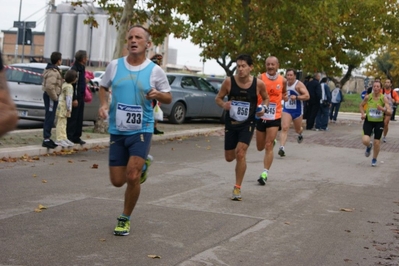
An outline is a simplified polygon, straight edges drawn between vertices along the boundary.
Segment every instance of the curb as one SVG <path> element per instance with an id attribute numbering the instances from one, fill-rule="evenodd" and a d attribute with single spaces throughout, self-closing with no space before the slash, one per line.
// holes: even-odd
<path id="1" fill-rule="evenodd" d="M 58 147 L 55 149 L 51 149 L 45 148 L 40 145 L 31 145 L 27 146 L 8 148 L 4 148 L 0 149 L 0 158 L 17 158 L 25 156 L 40 156 L 48 154 L 52 154 L 54 152 L 60 152 L 62 149 L 62 147 Z M 188 130 L 177 132 L 173 132 L 167 133 L 163 135 L 153 135 L 152 141 L 158 141 L 172 139 L 187 136 L 203 135 L 205 134 L 214 132 L 223 129 L 224 127 L 218 128 L 207 128 Z M 75 145 L 69 149 L 79 150 L 90 149 L 101 147 L 105 148 L 109 146 L 109 137 L 105 137 L 107 138 L 89 139 L 85 140 L 86 144 L 82 146 L 78 145 Z"/>

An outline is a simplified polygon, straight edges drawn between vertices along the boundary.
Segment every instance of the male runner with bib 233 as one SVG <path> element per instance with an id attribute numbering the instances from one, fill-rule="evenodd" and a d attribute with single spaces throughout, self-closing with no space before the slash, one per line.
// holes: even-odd
<path id="1" fill-rule="evenodd" d="M 109 118 L 110 147 L 109 152 L 109 166 L 111 183 L 116 187 L 121 187 L 126 184 L 123 213 L 117 218 L 118 222 L 114 231 L 114 235 L 128 235 L 130 231 L 130 217 L 137 202 L 140 194 L 140 184 L 145 181 L 150 162 L 148 158 L 154 127 L 154 121 L 152 103 L 153 99 L 166 104 L 172 101 L 171 90 L 166 75 L 160 66 L 146 58 L 146 51 L 151 45 L 150 34 L 148 30 L 140 25 L 134 25 L 129 30 L 127 36 L 127 43 L 128 55 L 112 61 L 107 67 L 104 75 L 100 83 L 100 103 L 99 116 L 104 119 Z M 112 86 L 112 100 L 110 106 L 108 106 L 107 90 Z"/>

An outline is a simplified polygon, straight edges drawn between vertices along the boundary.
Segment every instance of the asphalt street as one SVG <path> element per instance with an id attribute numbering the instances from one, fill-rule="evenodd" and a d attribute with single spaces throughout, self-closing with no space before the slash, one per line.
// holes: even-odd
<path id="1" fill-rule="evenodd" d="M 305 131 L 303 144 L 296 143 L 294 134 L 290 131 L 284 159 L 279 157 L 275 147 L 275 156 L 266 186 L 259 186 L 256 180 L 263 169 L 263 152 L 256 151 L 255 137 L 247 153 L 247 169 L 242 188 L 243 201 L 230 201 L 234 180 L 234 163 L 225 162 L 223 148 L 224 134 L 221 128 L 203 129 L 197 134 L 183 134 L 161 138 L 154 141 L 150 152 L 155 160 L 150 169 L 148 180 L 142 186 L 140 199 L 132 216 L 131 235 L 124 237 L 115 237 L 112 233 L 122 209 L 124 188 L 115 188 L 109 183 L 107 160 L 109 149 L 105 146 L 79 150 L 70 154 L 50 154 L 0 163 L 0 265 L 188 265 L 382 265 L 399 265 L 399 183 L 398 176 L 399 122 L 391 122 L 387 143 L 382 144 L 377 167 L 370 167 L 371 158 L 366 158 L 361 143 L 361 124 L 357 116 L 342 123 L 331 124 L 328 132 Z"/>

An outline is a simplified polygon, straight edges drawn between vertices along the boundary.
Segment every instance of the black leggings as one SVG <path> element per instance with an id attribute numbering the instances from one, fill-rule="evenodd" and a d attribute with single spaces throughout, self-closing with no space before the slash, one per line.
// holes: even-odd
<path id="1" fill-rule="evenodd" d="M 363 125 L 363 134 L 366 135 L 371 136 L 374 129 L 374 139 L 380 140 L 379 139 L 381 138 L 383 131 L 384 127 L 384 123 L 383 121 L 379 122 L 371 122 L 366 119 L 368 118 L 366 118 Z"/>

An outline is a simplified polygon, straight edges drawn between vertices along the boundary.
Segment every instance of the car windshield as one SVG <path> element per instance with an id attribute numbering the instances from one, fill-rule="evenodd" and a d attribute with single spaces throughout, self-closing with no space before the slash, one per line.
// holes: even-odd
<path id="1" fill-rule="evenodd" d="M 7 68 L 6 77 L 7 75 L 7 80 L 10 82 L 15 82 L 32 84 L 41 85 L 42 83 L 42 69 L 31 68 L 21 67 L 14 67 L 12 68 Z"/>

